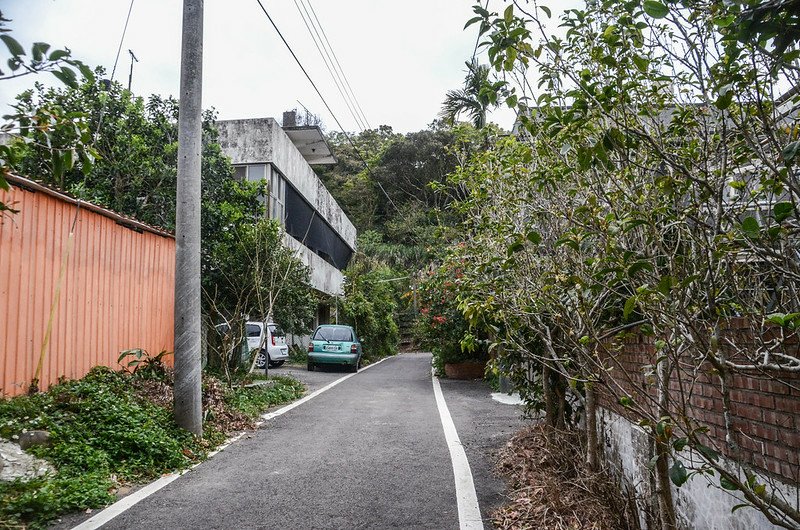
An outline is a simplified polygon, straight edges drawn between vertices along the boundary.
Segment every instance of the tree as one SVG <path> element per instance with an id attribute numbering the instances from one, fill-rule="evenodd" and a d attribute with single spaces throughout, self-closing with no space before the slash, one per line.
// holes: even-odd
<path id="1" fill-rule="evenodd" d="M 475 59 L 465 63 L 467 70 L 463 88 L 447 91 L 440 117 L 452 125 L 462 113 L 467 115 L 476 129 L 482 129 L 486 124 L 488 110 L 497 105 L 497 91 L 490 79 L 490 69 L 488 65 L 481 65 Z"/>
<path id="2" fill-rule="evenodd" d="M 0 126 L 0 132 L 16 137 L 25 137 L 31 129 L 37 130 L 42 141 L 42 147 L 47 149 L 48 159 L 52 161 L 56 179 L 64 171 L 70 169 L 80 157 L 85 167 L 90 167 L 95 154 L 89 144 L 88 129 L 82 115 L 65 113 L 60 109 L 52 109 L 42 112 L 26 113 L 17 108 L 17 112 L 4 117 L 5 122 Z M 79 83 L 76 70 L 87 79 L 92 79 L 92 72 L 84 63 L 72 57 L 69 49 L 53 49 L 48 43 L 36 42 L 31 46 L 29 59 L 24 47 L 10 34 L 11 30 L 6 26 L 11 20 L 4 18 L 0 10 L 0 37 L 8 53 L 8 58 L 0 56 L 0 62 L 8 66 L 8 72 L 0 70 L 0 81 L 43 72 L 50 72 L 67 86 L 74 87 Z M 0 147 L 0 190 L 9 191 L 9 186 L 6 177 L 12 173 L 19 173 L 20 151 L 21 143 L 4 143 Z M 70 145 L 59 148 L 51 146 L 51 141 L 65 132 L 72 135 L 73 140 Z M 0 201 L 0 215 L 6 212 L 15 213 L 14 209 Z"/>
<path id="3" fill-rule="evenodd" d="M 788 375 L 800 367 L 794 348 L 799 270 L 797 228 L 797 112 L 800 101 L 794 90 L 782 96 L 781 86 L 798 86 L 797 53 L 768 27 L 746 23 L 764 14 L 743 4 L 644 1 L 592 3 L 563 15 L 564 39 L 547 34 L 538 16 L 551 16 L 546 6 L 531 12 L 517 1 L 498 14 L 475 8 L 492 67 L 504 77 L 498 94 L 518 110 L 520 138 L 497 139 L 457 171 L 453 178 L 470 192 L 457 207 L 464 215 L 464 244 L 453 250 L 467 263 L 460 307 L 470 323 L 497 329 L 506 369 L 540 368 L 537 378 L 517 377 L 532 402 L 545 409 L 552 428 L 586 417 L 587 461 L 598 464 L 594 408 L 598 389 L 622 405 L 625 414 L 647 430 L 655 449 L 653 462 L 658 520 L 662 528 L 676 527 L 670 483 L 680 488 L 691 476 L 716 478 L 709 483 L 737 493 L 779 527 L 798 528 L 800 512 L 777 485 L 760 477 L 738 445 L 731 396 L 731 381 L 764 378 L 789 387 Z M 725 414 L 725 437 L 707 437 L 703 420 L 690 412 L 699 372 L 715 380 Z M 632 375 L 620 364 L 622 335 L 633 329 L 652 340 L 653 350 L 646 389 L 624 384 Z M 768 12 L 793 36 L 797 21 L 784 10 L 790 3 L 775 2 Z M 737 319 L 748 327 L 747 333 L 732 334 L 729 323 Z M 541 82 L 536 92 L 525 79 L 533 72 Z M 721 453 L 733 463 L 735 471 L 723 464 Z"/>
<path id="4" fill-rule="evenodd" d="M 27 129 L 18 141 L 21 154 L 18 169 L 22 173 L 59 187 L 72 194 L 151 224 L 174 230 L 177 153 L 177 127 L 178 103 L 176 99 L 150 96 L 147 100 L 134 96 L 117 82 L 109 84 L 100 81 L 104 71 L 98 68 L 95 81 L 88 80 L 77 87 L 47 89 L 40 85 L 18 96 L 16 107 L 21 114 L 49 113 L 53 108 L 71 116 L 81 115 L 86 121 L 94 156 L 87 167 L 83 158 L 76 157 L 73 167 L 59 173 L 53 171 L 56 165 L 48 155 L 46 140 L 38 129 Z M 257 210 L 257 192 L 231 182 L 232 168 L 218 145 L 213 111 L 206 111 L 203 118 L 203 157 L 202 162 L 204 217 L 214 217 L 217 212 L 210 212 L 219 201 L 237 202 L 241 208 L 253 215 Z M 65 153 L 77 139 L 73 131 L 64 131 L 50 139 L 50 145 Z M 240 190 L 250 195 L 241 197 Z"/>
<path id="5" fill-rule="evenodd" d="M 212 338 L 221 339 L 210 341 L 212 355 L 209 360 L 210 364 L 224 374 L 230 385 L 232 370 L 240 367 L 239 358 L 230 354 L 245 338 L 245 320 L 278 321 L 286 331 L 302 334 L 309 331 L 316 307 L 316 300 L 311 289 L 308 269 L 291 250 L 283 246 L 283 232 L 276 220 L 262 219 L 254 222 L 237 222 L 225 227 L 223 236 L 215 239 L 213 247 L 209 248 L 202 275 L 204 312 Z M 219 323 L 227 324 L 222 337 L 215 337 L 213 331 Z M 249 368 L 253 368 L 255 361 L 254 357 Z"/>
<path id="6" fill-rule="evenodd" d="M 345 321 L 353 326 L 364 347 L 364 356 L 373 361 L 396 353 L 399 339 L 399 331 L 397 323 L 397 290 L 394 284 L 398 277 L 398 273 L 385 264 L 358 252 L 345 271 L 344 297 L 341 303 L 342 316 Z"/>

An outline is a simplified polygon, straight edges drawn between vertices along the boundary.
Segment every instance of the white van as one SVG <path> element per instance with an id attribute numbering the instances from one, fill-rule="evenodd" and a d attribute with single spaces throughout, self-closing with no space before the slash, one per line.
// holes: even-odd
<path id="1" fill-rule="evenodd" d="M 248 347 L 250 351 L 263 347 L 257 356 L 255 367 L 263 370 L 268 363 L 268 367 L 276 367 L 282 365 L 288 358 L 288 350 L 284 331 L 276 323 L 267 323 L 266 326 L 263 322 L 249 321 L 246 324 L 246 331 Z"/>

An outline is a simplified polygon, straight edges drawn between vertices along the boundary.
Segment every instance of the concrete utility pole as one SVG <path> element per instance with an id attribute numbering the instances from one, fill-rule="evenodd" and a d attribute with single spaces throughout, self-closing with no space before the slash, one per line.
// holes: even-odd
<path id="1" fill-rule="evenodd" d="M 175 354 L 174 411 L 177 424 L 181 427 L 201 436 L 202 430 L 201 360 L 200 265 L 201 205 L 202 59 L 203 31 L 203 0 L 184 0 L 178 132 L 179 136 L 177 186 L 176 223 L 175 330 Z"/>

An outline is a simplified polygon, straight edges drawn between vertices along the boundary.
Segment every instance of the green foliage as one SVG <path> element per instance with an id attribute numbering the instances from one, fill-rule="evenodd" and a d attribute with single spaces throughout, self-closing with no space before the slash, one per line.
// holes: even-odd
<path id="1" fill-rule="evenodd" d="M 46 523 L 60 514 L 106 505 L 115 498 L 109 492 L 111 483 L 103 472 L 84 474 L 78 477 L 74 476 L 60 475 L 53 477 L 36 478 L 29 481 L 0 482 L 0 499 L 2 503 L 0 510 L 0 524 L 6 525 L 10 528 L 23 524 L 32 529 L 45 528 Z"/>
<path id="2" fill-rule="evenodd" d="M 366 360 L 373 361 L 396 353 L 399 339 L 399 332 L 396 320 L 398 288 L 395 283 L 398 273 L 383 263 L 368 258 L 363 254 L 357 254 L 351 262 L 345 272 L 344 298 L 340 302 L 341 315 L 344 321 L 353 326 L 363 346 L 363 355 Z"/>
<path id="3" fill-rule="evenodd" d="M 96 154 L 89 144 L 90 134 L 82 113 L 67 113 L 58 107 L 46 111 L 26 112 L 21 109 L 3 117 L 4 121 L 0 127 L 0 132 L 25 137 L 31 128 L 38 130 L 40 138 L 45 141 L 40 145 L 47 153 L 46 159 L 51 163 L 54 178 L 60 179 L 65 171 L 71 170 L 79 160 L 84 168 L 90 168 Z M 5 46 L 6 53 L 0 52 L 0 64 L 7 65 L 8 71 L 0 70 L 0 81 L 43 72 L 50 72 L 67 86 L 74 87 L 78 85 L 78 72 L 86 79 L 93 79 L 92 70 L 80 61 L 72 57 L 69 49 L 53 49 L 47 42 L 36 42 L 32 44 L 29 55 L 21 44 L 10 35 L 11 31 L 7 26 L 10 21 L 0 13 L 0 40 Z M 0 190 L 9 191 L 7 176 L 19 172 L 24 143 L 0 144 Z M 54 147 L 51 142 L 65 133 L 74 141 L 60 147 Z M 10 205 L 0 202 L 0 216 L 5 212 L 17 213 Z"/>
<path id="4" fill-rule="evenodd" d="M 798 236 L 787 227 L 795 223 L 797 187 L 798 93 L 784 88 L 798 86 L 798 17 L 790 2 L 647 2 L 589 2 L 560 16 L 563 35 L 548 35 L 538 19 L 540 12 L 515 3 L 500 14 L 474 6 L 481 44 L 503 84 L 492 89 L 519 113 L 515 137 L 494 139 L 453 173 L 451 185 L 465 187 L 465 197 L 454 205 L 464 219 L 464 242 L 450 250 L 465 272 L 459 286 L 460 309 L 466 320 L 496 328 L 497 367 L 513 372 L 517 364 L 543 369 L 541 376 L 519 382 L 565 407 L 567 393 L 578 403 L 595 384 L 621 403 L 659 443 L 694 451 L 699 459 L 673 459 L 671 469 L 661 464 L 655 471 L 661 484 L 683 485 L 693 474 L 715 472 L 725 477 L 720 487 L 748 491 L 747 501 L 773 520 L 794 527 L 800 519 L 795 506 L 775 489 L 763 496 L 739 477 L 728 475 L 703 441 L 701 419 L 687 410 L 694 390 L 682 373 L 711 372 L 724 381 L 766 370 L 777 380 L 800 364 L 793 345 L 796 339 Z M 655 352 L 645 380 L 669 389 L 659 403 L 651 405 L 647 390 L 621 391 L 627 370 L 616 363 L 622 331 L 636 325 L 642 334 L 655 336 Z M 735 427 L 728 425 L 726 435 L 713 438 L 732 460 L 738 457 Z M 757 347 L 727 329 L 734 316 L 747 324 Z M 538 79 L 538 88 L 516 82 L 521 79 Z M 746 470 L 750 463 L 743 459 L 735 464 Z M 660 486 L 664 497 L 672 495 L 669 487 Z"/>
<path id="5" fill-rule="evenodd" d="M 224 435 L 208 423 L 203 441 L 176 426 L 169 408 L 152 403 L 136 390 L 143 384 L 151 383 L 155 365 L 142 363 L 135 374 L 118 373 L 103 367 L 94 368 L 83 380 L 62 382 L 43 393 L 0 400 L 0 437 L 10 439 L 28 430 L 43 429 L 51 433 L 51 445 L 32 448 L 28 451 L 51 462 L 58 473 L 23 482 L 0 483 L 0 526 L 25 524 L 32 528 L 42 528 L 59 514 L 103 506 L 114 500 L 113 490 L 121 484 L 152 479 L 166 472 L 184 468 L 203 459 L 209 449 L 223 440 Z M 290 377 L 272 377 L 267 384 L 226 390 L 221 397 L 227 411 L 237 412 L 254 419 L 269 407 L 294 400 L 302 396 L 305 386 Z"/>
<path id="6" fill-rule="evenodd" d="M 206 246 L 207 259 L 203 269 L 204 300 L 208 311 L 224 315 L 229 319 L 237 315 L 248 314 L 255 318 L 266 318 L 270 313 L 286 332 L 303 333 L 308 331 L 317 304 L 310 288 L 309 269 L 283 243 L 283 232 L 278 222 L 272 219 L 259 219 L 247 223 L 239 222 L 229 226 Z"/>
<path id="7" fill-rule="evenodd" d="M 177 131 L 178 103 L 176 99 L 151 96 L 146 100 L 136 97 L 118 83 L 109 84 L 100 80 L 104 72 L 98 68 L 96 76 L 75 87 L 45 89 L 42 85 L 18 95 L 15 109 L 21 115 L 48 115 L 52 113 L 81 118 L 87 126 L 82 132 L 62 128 L 48 139 L 41 127 L 26 127 L 21 130 L 17 142 L 21 151 L 17 172 L 57 186 L 79 197 L 99 204 L 147 223 L 170 230 L 174 228 L 177 163 Z M 203 114 L 202 192 L 204 236 L 213 236 L 228 223 L 237 222 L 236 215 L 255 216 L 260 212 L 256 189 L 232 181 L 232 168 L 218 145 L 213 112 L 208 111 Z M 92 157 L 71 155 L 74 165 L 59 172 L 57 165 L 47 151 L 54 148 L 63 153 L 72 152 L 80 143 L 92 145 Z"/>
<path id="8" fill-rule="evenodd" d="M 485 330 L 469 323 L 459 306 L 460 301 L 465 294 L 464 289 L 468 287 L 462 280 L 466 263 L 457 259 L 447 259 L 444 264 L 434 270 L 430 270 L 419 285 L 419 313 L 416 326 L 416 332 L 422 346 L 432 351 L 434 367 L 439 374 L 444 374 L 444 364 L 468 361 L 486 361 L 488 357 L 488 342 L 485 338 Z M 481 339 L 475 334 L 481 333 Z"/>
<path id="9" fill-rule="evenodd" d="M 226 404 L 250 417 L 257 417 L 270 407 L 290 402 L 302 397 L 305 387 L 302 383 L 293 378 L 281 376 L 274 376 L 269 378 L 269 384 L 238 387 L 229 391 L 225 397 Z"/>
<path id="10" fill-rule="evenodd" d="M 163 362 L 163 358 L 173 353 L 163 350 L 155 355 L 149 354 L 146 350 L 140 349 L 131 349 L 125 350 L 118 357 L 117 363 L 123 366 L 125 371 L 129 373 L 156 378 L 164 374 L 165 370 L 165 366 Z"/>
<path id="11" fill-rule="evenodd" d="M 91 70 L 80 61 L 73 58 L 69 49 L 54 49 L 48 43 L 36 42 L 31 45 L 30 53 L 27 53 L 25 47 L 9 34 L 13 31 L 6 26 L 11 20 L 4 18 L 0 11 L 0 40 L 5 46 L 5 52 L 0 53 L 0 61 L 9 71 L 0 70 L 0 81 L 48 71 L 67 86 L 76 86 L 78 77 L 76 71 L 87 78 L 91 78 Z"/>
<path id="12" fill-rule="evenodd" d="M 396 304 L 394 319 L 405 339 L 410 337 L 415 317 L 412 285 L 426 264 L 437 256 L 437 250 L 453 237 L 452 229 L 459 221 L 458 212 L 445 207 L 462 196 L 463 188 L 449 184 L 446 176 L 483 144 L 484 136 L 467 123 L 450 127 L 441 122 L 435 122 L 426 130 L 399 136 L 387 127 L 366 131 L 352 139 L 362 152 L 371 169 L 367 171 L 349 143 L 342 135 L 332 134 L 331 145 L 340 163 L 321 173 L 321 177 L 330 191 L 359 230 L 358 247 L 361 253 L 390 268 L 395 277 L 409 276 L 409 282 L 388 282 Z M 361 302 L 350 306 L 351 312 L 365 311 L 368 305 Z M 373 321 L 368 315 L 359 315 L 363 322 Z M 383 351 L 394 351 L 395 346 L 388 345 Z"/>
<path id="13" fill-rule="evenodd" d="M 302 347 L 299 345 L 294 344 L 289 347 L 289 359 L 286 361 L 290 364 L 295 364 L 306 365 L 308 358 L 308 353 L 307 349 Z"/>
<path id="14" fill-rule="evenodd" d="M 497 106 L 498 90 L 504 83 L 494 84 L 490 79 L 490 69 L 488 65 L 481 65 L 475 59 L 466 63 L 467 73 L 465 77 L 464 85 L 461 89 L 448 91 L 445 98 L 440 116 L 448 123 L 452 125 L 462 113 L 468 115 L 475 129 L 482 129 L 486 124 L 487 114 L 490 109 Z"/>
<path id="15" fill-rule="evenodd" d="M 453 212 L 444 212 L 444 207 L 458 197 L 460 190 L 449 187 L 446 176 L 480 144 L 480 138 L 464 132 L 471 126 L 463 124 L 453 129 L 435 121 L 427 130 L 400 135 L 395 133 L 389 127 L 366 131 L 352 139 L 362 152 L 371 169 L 367 171 L 347 140 L 342 135 L 332 134 L 330 142 L 339 162 L 335 167 L 321 172 L 321 178 L 358 230 L 364 243 L 370 247 L 368 254 L 387 262 L 391 267 L 416 271 L 431 257 L 430 248 L 438 244 L 439 226 L 455 224 Z"/>
<path id="16" fill-rule="evenodd" d="M 92 370 L 83 380 L 62 382 L 45 393 L 0 400 L 0 436 L 9 439 L 27 430 L 44 429 L 51 433 L 51 445 L 30 449 L 34 454 L 51 462 L 58 471 L 57 475 L 33 480 L 27 483 L 18 482 L 0 485 L 0 515 L 10 520 L 41 525 L 60 513 L 101 506 L 113 500 L 113 474 L 122 482 L 154 478 L 165 472 L 186 467 L 204 456 L 207 449 L 202 442 L 176 426 L 169 410 L 142 399 L 132 392 L 131 377 L 100 367 Z"/>

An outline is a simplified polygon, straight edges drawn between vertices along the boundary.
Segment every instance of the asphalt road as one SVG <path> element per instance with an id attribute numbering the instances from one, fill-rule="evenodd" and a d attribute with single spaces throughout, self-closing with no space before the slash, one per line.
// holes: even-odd
<path id="1" fill-rule="evenodd" d="M 362 372 L 284 414 L 266 422 L 258 431 L 241 439 L 211 459 L 110 521 L 103 528 L 113 529 L 240 528 L 311 529 L 408 528 L 453 529 L 459 526 L 452 466 L 432 388 L 429 354 L 403 354 Z M 483 518 L 502 501 L 503 483 L 491 473 L 492 456 L 521 425 L 519 407 L 492 401 L 489 389 L 481 382 L 442 381 L 443 392 L 472 469 Z M 312 391 L 347 374 L 339 372 L 306 372 L 282 366 L 270 374 L 292 373 L 305 381 Z"/>

